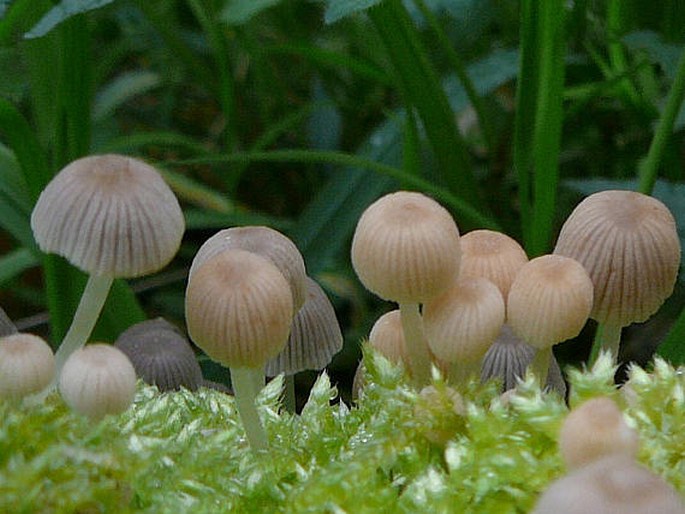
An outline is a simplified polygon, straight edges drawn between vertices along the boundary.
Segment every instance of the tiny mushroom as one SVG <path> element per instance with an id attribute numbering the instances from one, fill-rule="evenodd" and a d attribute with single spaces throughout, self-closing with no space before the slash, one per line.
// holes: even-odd
<path id="1" fill-rule="evenodd" d="M 170 323 L 162 318 L 147 320 L 132 326 L 120 334 L 114 345 L 129 358 L 135 369 L 138 376 L 149 384 L 157 386 L 160 391 L 178 390 L 182 387 L 191 390 L 195 390 L 203 384 L 202 372 L 191 345 L 184 335 Z"/>
<path id="2" fill-rule="evenodd" d="M 31 225 L 36 242 L 43 252 L 60 254 L 77 267 L 90 275 L 71 325 L 56 354 L 57 379 L 64 363 L 73 352 L 84 345 L 90 335 L 105 301 L 114 278 L 142 276 L 161 269 L 173 258 L 179 248 L 184 230 L 184 218 L 176 197 L 155 168 L 137 159 L 115 154 L 88 156 L 74 161 L 61 170 L 43 190 L 31 215 Z"/>
<path id="3" fill-rule="evenodd" d="M 656 312 L 673 290 L 680 263 L 681 249 L 674 219 L 667 207 L 655 198 L 634 191 L 609 190 L 590 195 L 577 206 L 565 222 L 558 237 L 554 253 L 574 258 L 585 267 L 594 285 L 595 297 L 590 317 L 602 324 L 602 346 L 610 351 L 617 359 L 622 327 L 645 320 Z"/>
<path id="4" fill-rule="evenodd" d="M 237 406 L 251 447 L 257 451 L 267 449 L 267 439 L 254 402 L 259 389 L 258 383 L 263 381 L 264 366 L 269 359 L 275 357 L 286 344 L 292 320 L 293 302 L 290 285 L 278 268 L 266 258 L 244 250 L 224 250 L 199 265 L 189 279 L 186 292 L 185 309 L 187 326 L 190 337 L 210 358 L 230 368 L 231 378 Z"/>
<path id="5" fill-rule="evenodd" d="M 447 210 L 431 198 L 416 192 L 399 191 L 382 197 L 368 207 L 359 219 L 353 238 L 351 250 L 352 264 L 360 280 L 367 289 L 384 299 L 398 303 L 409 357 L 409 370 L 415 383 L 419 385 L 427 384 L 430 378 L 431 357 L 424 337 L 419 305 L 442 293 L 455 281 L 459 273 L 461 250 L 457 225 Z"/>
<path id="6" fill-rule="evenodd" d="M 126 355 L 112 345 L 101 343 L 95 343 L 86 346 L 76 351 L 67 359 L 59 379 L 59 389 L 62 396 L 69 407 L 76 412 L 97 421 L 109 414 L 118 414 L 128 409 L 134 398 L 136 386 L 136 372 Z"/>
<path id="7" fill-rule="evenodd" d="M 545 255 L 531 260 L 521 268 L 510 289 L 507 302 L 507 321 L 515 334 L 538 350 L 531 365 L 541 384 L 545 384 L 552 356 L 552 346 L 558 343 L 577 336 L 587 321 L 592 306 L 593 292 L 592 282 L 583 266 L 573 259 L 557 255 Z"/>
<path id="8" fill-rule="evenodd" d="M 0 337 L 0 400 L 6 400 L 17 401 L 38 393 L 50 384 L 55 374 L 54 355 L 50 347 L 41 337 L 23 332 Z"/>
<path id="9" fill-rule="evenodd" d="M 386 358 L 397 365 L 407 366 L 407 353 L 404 335 L 399 310 L 394 310 L 386 313 L 379 317 L 373 325 L 368 338 L 369 344 Z"/>

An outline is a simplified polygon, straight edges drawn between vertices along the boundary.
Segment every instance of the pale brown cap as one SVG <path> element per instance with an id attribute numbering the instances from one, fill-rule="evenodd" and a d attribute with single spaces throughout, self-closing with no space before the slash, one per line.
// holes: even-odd
<path id="1" fill-rule="evenodd" d="M 543 349 L 576 336 L 586 323 L 592 306 L 593 288 L 591 280 L 582 265 L 573 259 L 557 255 L 545 255 L 531 260 L 521 268 L 510 289 L 507 302 L 507 321 L 516 335 L 520 337 L 529 344 L 539 349 Z"/>
<path id="2" fill-rule="evenodd" d="M 452 287 L 440 295 L 425 303 L 423 309 L 424 329 L 430 350 L 440 361 L 452 363 L 474 363 L 483 357 L 500 332 L 505 316 L 505 304 L 499 289 L 490 281 L 482 277 L 459 277 Z"/>
<path id="3" fill-rule="evenodd" d="M 242 250 L 226 250 L 209 259 L 197 268 L 189 280 L 186 292 L 185 308 L 187 327 L 191 339 L 213 360 L 230 367 L 258 368 L 280 352 L 286 344 L 292 319 L 292 296 L 290 286 L 280 271 L 267 258 Z"/>
<path id="4" fill-rule="evenodd" d="M 559 448 L 562 456 L 568 468 L 574 469 L 609 455 L 622 454 L 632 458 L 636 457 L 639 445 L 637 433 L 626 424 L 622 412 L 613 400 L 607 397 L 599 397 L 588 400 L 572 410 L 563 422 L 559 437 Z"/>
<path id="5" fill-rule="evenodd" d="M 399 310 L 394 310 L 384 314 L 377 319 L 372 328 L 369 334 L 369 344 L 387 359 L 393 363 L 405 365 L 407 362 L 407 352 L 405 344 L 405 339 Z"/>
<path id="6" fill-rule="evenodd" d="M 41 193 L 31 216 L 31 224 L 36 241 L 42 252 L 59 254 L 81 269 L 91 274 L 119 277 L 134 277 L 154 272 L 165 266 L 177 252 L 184 232 L 184 218 L 176 197 L 155 168 L 134 158 L 112 154 L 85 157 L 70 163 L 57 174 Z"/>
<path id="7" fill-rule="evenodd" d="M 266 226 L 247 226 L 243 227 L 235 227 L 221 230 L 206 240 L 199 249 L 192 262 L 189 273 L 190 277 L 200 265 L 212 257 L 225 250 L 236 249 L 248 251 L 265 257 L 275 265 L 288 281 L 292 291 L 294 310 L 293 314 L 297 312 L 303 305 L 307 297 L 306 271 L 304 260 L 296 245 L 289 238 L 278 231 Z"/>
<path id="8" fill-rule="evenodd" d="M 674 219 L 668 208 L 655 198 L 631 191 L 610 190 L 593 194 L 583 200 L 573 211 L 562 227 L 554 253 L 574 258 L 585 267 L 593 282 L 595 289 L 595 298 L 591 317 L 601 323 L 619 327 L 645 320 L 655 312 L 672 292 L 680 264 L 680 243 Z"/>
<path id="9" fill-rule="evenodd" d="M 510 286 L 519 270 L 528 260 L 526 253 L 517 241 L 505 234 L 490 230 L 474 230 L 463 235 L 460 240 L 462 253 L 460 276 L 479 276 L 488 279 L 499 288 L 504 298 L 507 297 Z"/>
<path id="10" fill-rule="evenodd" d="M 44 389 L 52 382 L 55 372 L 55 364 L 53 352 L 48 344 L 38 336 L 26 333 L 17 333 L 0 338 L 0 399 L 18 400 L 27 396 L 38 393 Z"/>
<path id="11" fill-rule="evenodd" d="M 420 193 L 401 191 L 384 196 L 369 206 L 361 216 L 356 228 L 351 247 L 352 264 L 359 278 L 367 289 L 384 299 L 404 303 L 422 303 L 445 290 L 458 277 L 460 258 L 459 232 L 456 224 L 448 211 L 435 201 Z"/>
<path id="12" fill-rule="evenodd" d="M 291 375 L 306 370 L 321 370 L 330 363 L 334 355 L 339 352 L 343 344 L 343 336 L 333 306 L 322 288 L 311 277 L 306 277 L 307 289 L 307 299 L 292 321 L 290 334 L 285 347 L 278 355 L 267 362 L 265 372 L 266 376 L 275 376 L 281 373 Z"/>
<path id="13" fill-rule="evenodd" d="M 637 463 L 630 457 L 623 455 L 606 457 L 579 468 L 553 483 L 541 497 L 531 514 L 685 514 L 685 507 L 676 490 L 662 478 Z"/>
<path id="14" fill-rule="evenodd" d="M 62 396 L 71 409 L 97 421 L 108 414 L 118 414 L 128 409 L 134 398 L 136 386 L 136 374 L 133 366 L 126 355 L 112 345 L 100 343 L 88 345 L 74 352 L 66 361 L 59 379 L 59 389 Z"/>

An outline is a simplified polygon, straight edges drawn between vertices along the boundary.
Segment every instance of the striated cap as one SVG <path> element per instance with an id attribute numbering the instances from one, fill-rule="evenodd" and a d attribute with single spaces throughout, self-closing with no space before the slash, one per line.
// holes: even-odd
<path id="1" fill-rule="evenodd" d="M 401 191 L 383 196 L 367 208 L 359 219 L 352 242 L 351 254 L 353 266 L 359 278 L 367 289 L 384 299 L 404 303 L 421 303 L 443 292 L 458 277 L 460 258 L 459 231 L 449 212 L 435 201 L 420 193 Z"/>
<path id="2" fill-rule="evenodd" d="M 200 387 L 203 381 L 202 372 L 190 343 L 179 330 L 170 323 L 162 318 L 158 318 L 137 323 L 121 333 L 114 345 L 128 357 L 133 365 L 137 375 L 147 383 L 158 387 L 160 391 L 178 390 L 182 387 L 191 390 L 195 390 Z"/>
<path id="3" fill-rule="evenodd" d="M 0 399 L 18 400 L 30 395 L 38 393 L 43 390 L 52 382 L 55 372 L 55 364 L 53 352 L 48 344 L 38 336 L 26 333 L 16 333 L 0 338 Z"/>
<path id="4" fill-rule="evenodd" d="M 59 379 L 59 389 L 62 396 L 71 409 L 94 420 L 98 420 L 108 414 L 117 414 L 127 410 L 133 400 L 136 387 L 136 373 L 131 363 L 124 353 L 113 346 L 108 344 L 96 343 L 84 347 L 74 352 L 66 361 Z"/>
<path id="5" fill-rule="evenodd" d="M 115 154 L 88 156 L 70 163 L 57 174 L 42 192 L 32 213 L 31 226 L 37 243 L 43 252 L 59 254 L 81 269 L 91 274 L 125 277 L 141 276 L 162 269 L 178 251 L 184 230 L 184 218 L 176 197 L 155 168 L 137 159 Z"/>
<path id="6" fill-rule="evenodd" d="M 606 456 L 616 454 L 622 454 L 632 458 L 636 457 L 639 445 L 637 433 L 626 424 L 622 412 L 613 400 L 607 397 L 598 397 L 587 401 L 572 410 L 563 422 L 559 437 L 559 446 L 561 454 L 568 468 L 575 469 Z"/>
<path id="7" fill-rule="evenodd" d="M 289 282 L 293 298 L 294 314 L 302 307 L 307 298 L 307 292 L 306 273 L 304 259 L 295 244 L 287 237 L 274 229 L 264 226 L 247 226 L 245 227 L 234 227 L 219 231 L 202 244 L 193 260 L 189 273 L 190 277 L 202 263 L 225 250 L 236 249 L 248 251 L 265 257 L 273 263 Z"/>
<path id="8" fill-rule="evenodd" d="M 516 335 L 520 337 L 529 344 L 539 349 L 547 348 L 578 335 L 588 319 L 593 299 L 593 287 L 590 278 L 582 265 L 573 259 L 557 255 L 545 255 L 531 260 L 521 268 L 510 289 L 507 302 L 507 321 Z"/>
<path id="9" fill-rule="evenodd" d="M 198 267 L 188 281 L 185 304 L 186 322 L 190 337 L 211 359 L 230 367 L 258 368 L 265 365 L 266 361 L 279 353 L 285 345 L 289 335 L 293 309 L 291 289 L 283 275 L 269 260 L 256 254 L 242 250 L 226 250 L 209 259 Z"/>
<path id="10" fill-rule="evenodd" d="M 584 199 L 573 211 L 562 227 L 554 253 L 574 258 L 586 268 L 595 288 L 595 297 L 591 317 L 601 323 L 622 327 L 634 322 L 644 321 L 655 312 L 672 292 L 679 268 L 681 249 L 674 218 L 664 204 L 652 197 L 632 191 L 609 190 L 593 194 Z"/>
<path id="11" fill-rule="evenodd" d="M 490 230 L 474 230 L 460 237 L 462 254 L 460 276 L 474 276 L 483 277 L 489 280 L 499 288 L 504 298 L 507 296 L 510 286 L 521 267 L 528 262 L 527 255 L 519 243 L 507 235 L 502 233 Z"/>
<path id="12" fill-rule="evenodd" d="M 307 299 L 292 321 L 290 333 L 285 348 L 275 357 L 267 362 L 265 372 L 266 376 L 275 376 L 281 373 L 291 375 L 308 369 L 321 370 L 330 363 L 334 355 L 341 350 L 343 342 L 343 336 L 333 306 L 322 288 L 312 279 L 307 276 Z"/>
<path id="13" fill-rule="evenodd" d="M 440 361 L 452 363 L 474 363 L 483 357 L 499 333 L 505 318 L 505 304 L 499 289 L 490 281 L 481 277 L 460 277 L 451 288 L 424 304 L 423 313 L 424 329 L 430 350 Z"/>

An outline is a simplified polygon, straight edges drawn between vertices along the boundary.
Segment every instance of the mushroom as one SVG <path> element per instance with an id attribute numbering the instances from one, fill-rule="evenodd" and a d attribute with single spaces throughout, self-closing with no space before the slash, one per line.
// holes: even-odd
<path id="1" fill-rule="evenodd" d="M 559 437 L 559 446 L 561 454 L 568 468 L 575 469 L 606 456 L 620 454 L 635 459 L 638 449 L 638 437 L 636 431 L 629 427 L 623 418 L 623 414 L 614 401 L 607 397 L 597 397 L 589 400 L 574 408 L 564 420 Z"/>
<path id="2" fill-rule="evenodd" d="M 384 196 L 369 206 L 360 217 L 353 238 L 351 250 L 352 264 L 360 280 L 366 288 L 383 299 L 398 302 L 409 356 L 409 370 L 414 381 L 421 386 L 429 382 L 431 358 L 423 333 L 419 305 L 438 295 L 447 289 L 458 276 L 460 261 L 459 231 L 449 212 L 436 202 L 423 194 L 413 192 L 401 191 Z"/>
<path id="3" fill-rule="evenodd" d="M 134 277 L 151 273 L 165 266 L 178 250 L 184 230 L 184 217 L 174 194 L 154 168 L 136 159 L 114 154 L 85 157 L 70 163 L 57 174 L 42 192 L 32 213 L 31 224 L 36 242 L 42 251 L 61 255 L 74 265 L 90 275 L 71 325 L 55 356 L 58 377 L 63 364 L 73 352 L 84 345 L 96 322 L 114 278 L 119 277 Z"/>
<path id="4" fill-rule="evenodd" d="M 254 401 L 258 392 L 258 383 L 263 380 L 264 364 L 279 353 L 286 344 L 292 320 L 293 303 L 290 285 L 276 266 L 266 258 L 244 250 L 224 250 L 199 265 L 189 279 L 186 292 L 185 309 L 187 326 L 190 337 L 210 358 L 229 368 L 238 411 L 243 422 L 250 445 L 257 451 L 267 449 L 266 435 L 259 419 Z"/>
<path id="5" fill-rule="evenodd" d="M 403 329 L 399 310 L 394 310 L 384 314 L 378 318 L 372 327 L 368 339 L 370 345 L 390 361 L 398 365 L 407 366 L 407 360 L 408 358 Z"/>
<path id="6" fill-rule="evenodd" d="M 528 262 L 527 255 L 519 243 L 505 234 L 490 230 L 474 230 L 463 235 L 460 240 L 462 253 L 461 262 L 460 276 L 473 276 L 484 277 L 496 285 L 501 291 L 503 298 L 507 297 L 510 286 L 521 267 Z"/>
<path id="7" fill-rule="evenodd" d="M 656 311 L 673 290 L 680 263 L 680 243 L 674 219 L 667 207 L 654 198 L 632 191 L 609 190 L 596 193 L 585 198 L 574 210 L 564 224 L 558 238 L 554 253 L 574 258 L 585 267 L 594 285 L 595 297 L 590 316 L 602 325 L 601 345 L 617 357 L 622 327 L 634 322 L 644 321 Z"/>
<path id="8" fill-rule="evenodd" d="M 17 328 L 10 319 L 2 308 L 0 308 L 0 337 L 1 337 L 17 333 Z"/>
<path id="9" fill-rule="evenodd" d="M 136 387 L 136 374 L 133 366 L 126 355 L 112 345 L 101 343 L 94 343 L 86 346 L 74 352 L 66 361 L 59 379 L 59 390 L 67 405 L 76 412 L 97 421 L 109 414 L 118 414 L 128 409 L 134 398 Z"/>
<path id="10" fill-rule="evenodd" d="M 531 514 L 685 514 L 685 507 L 677 492 L 664 479 L 638 464 L 629 456 L 620 454 L 603 458 L 576 469 L 569 474 L 555 481 L 540 497 Z"/>
<path id="11" fill-rule="evenodd" d="M 521 268 L 510 289 L 507 301 L 507 321 L 515 334 L 529 344 L 538 350 L 531 365 L 541 384 L 545 384 L 552 355 L 553 345 L 577 336 L 587 321 L 593 301 L 593 288 L 591 280 L 582 265 L 573 259 L 557 255 L 545 255 L 531 260 Z"/>
<path id="12" fill-rule="evenodd" d="M 55 369 L 53 352 L 48 344 L 38 336 L 26 333 L 15 333 L 0 338 L 0 400 L 17 401 L 38 393 L 50 384 L 54 377 Z"/>
<path id="13" fill-rule="evenodd" d="M 203 381 L 202 372 L 190 343 L 177 328 L 162 318 L 147 320 L 132 326 L 120 334 L 114 345 L 127 356 L 133 365 L 137 375 L 147 383 L 158 387 L 160 391 L 178 390 L 182 387 L 194 391 L 202 385 Z"/>
<path id="14" fill-rule="evenodd" d="M 424 305 L 423 314 L 424 328 L 429 347 L 435 357 L 449 365 L 449 377 L 455 386 L 464 385 L 472 375 L 480 374 L 483 357 L 500 332 L 505 316 L 505 303 L 497 286 L 484 277 L 459 277 L 450 289 L 428 301 Z"/>

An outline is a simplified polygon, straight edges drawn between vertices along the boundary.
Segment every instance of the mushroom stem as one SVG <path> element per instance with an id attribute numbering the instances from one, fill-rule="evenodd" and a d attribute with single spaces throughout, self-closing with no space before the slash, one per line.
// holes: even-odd
<path id="1" fill-rule="evenodd" d="M 256 408 L 255 400 L 259 391 L 257 385 L 257 379 L 256 375 L 262 376 L 262 371 L 258 369 L 239 367 L 232 367 L 230 371 L 237 409 L 245 430 L 248 441 L 253 450 L 258 452 L 267 450 L 267 438 Z"/>
<path id="2" fill-rule="evenodd" d="M 471 378 L 475 376 L 480 376 L 480 372 L 482 365 L 482 358 L 474 362 L 456 362 L 451 365 L 449 371 L 449 379 L 452 386 L 457 389 L 461 388 L 466 386 Z"/>
<path id="3" fill-rule="evenodd" d="M 431 371 L 431 358 L 423 330 L 423 325 L 418 303 L 399 303 L 400 316 L 404 334 L 408 361 L 408 366 L 414 383 L 419 386 L 423 386 L 429 383 Z"/>
<path id="4" fill-rule="evenodd" d="M 541 389 L 544 389 L 547 382 L 547 377 L 553 354 L 552 349 L 552 345 L 543 349 L 538 349 L 533 358 L 529 366 L 529 367 L 533 373 L 538 379 Z"/>
<path id="5" fill-rule="evenodd" d="M 295 383 L 295 379 L 294 375 L 284 375 L 284 384 L 283 407 L 286 412 L 292 413 L 296 413 L 296 402 Z"/>
<path id="6" fill-rule="evenodd" d="M 614 363 L 617 363 L 620 344 L 622 329 L 620 326 L 614 326 L 607 324 L 599 324 L 597 328 L 590 355 L 589 364 L 591 366 L 595 363 L 601 351 L 604 350 L 610 352 Z"/>
<path id="7" fill-rule="evenodd" d="M 59 379 L 60 374 L 66 360 L 77 350 L 83 347 L 93 330 L 106 300 L 114 278 L 109 275 L 98 275 L 90 274 L 70 327 L 55 355 L 55 364 L 56 368 L 55 381 Z"/>

